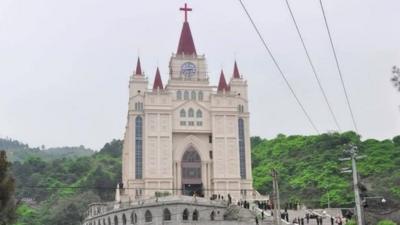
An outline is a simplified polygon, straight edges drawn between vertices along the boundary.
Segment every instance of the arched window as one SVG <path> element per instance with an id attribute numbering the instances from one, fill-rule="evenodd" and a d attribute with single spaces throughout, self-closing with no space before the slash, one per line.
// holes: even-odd
<path id="1" fill-rule="evenodd" d="M 196 117 L 198 118 L 202 118 L 202 112 L 199 108 L 196 113 Z"/>
<path id="2" fill-rule="evenodd" d="M 199 91 L 198 96 L 198 100 L 202 101 L 203 99 L 203 92 L 201 91 Z"/>
<path id="3" fill-rule="evenodd" d="M 132 212 L 130 217 L 131 221 L 131 224 L 136 224 L 137 222 L 137 217 L 136 213 Z"/>
<path id="4" fill-rule="evenodd" d="M 177 92 L 177 99 L 180 100 L 182 99 L 182 93 L 179 89 Z"/>
<path id="5" fill-rule="evenodd" d="M 196 208 L 193 213 L 192 218 L 193 221 L 197 221 L 199 216 L 199 214 Z"/>
<path id="6" fill-rule="evenodd" d="M 192 100 L 196 100 L 196 92 L 193 90 L 191 93 L 191 98 Z"/>
<path id="7" fill-rule="evenodd" d="M 215 213 L 213 210 L 210 215 L 210 220 L 213 220 L 211 221 L 215 220 Z"/>
<path id="8" fill-rule="evenodd" d="M 186 89 L 184 92 L 184 100 L 189 100 L 189 93 Z"/>
<path id="9" fill-rule="evenodd" d="M 180 112 L 180 117 L 186 117 L 186 111 L 183 109 L 181 109 Z"/>
<path id="10" fill-rule="evenodd" d="M 118 218 L 115 214 L 114 219 L 114 225 L 118 225 Z"/>
<path id="11" fill-rule="evenodd" d="M 125 214 L 123 214 L 122 217 L 122 224 L 125 225 L 127 224 L 127 222 Z"/>
<path id="12" fill-rule="evenodd" d="M 188 209 L 184 209 L 182 216 L 182 220 L 188 220 L 189 214 L 189 213 Z"/>
<path id="13" fill-rule="evenodd" d="M 194 117 L 194 110 L 191 108 L 189 108 L 188 113 L 188 117 Z"/>
<path id="14" fill-rule="evenodd" d="M 245 153 L 245 143 L 244 126 L 244 122 L 242 118 L 239 118 L 238 122 L 239 140 L 239 151 L 240 169 L 240 175 L 242 179 L 246 179 L 246 172 Z"/>
<path id="15" fill-rule="evenodd" d="M 167 209 L 164 209 L 163 214 L 163 220 L 166 221 L 170 221 L 171 219 L 171 214 L 169 210 L 170 209 L 165 208 Z"/>
<path id="16" fill-rule="evenodd" d="M 182 158 L 182 161 L 185 162 L 201 162 L 201 160 L 200 156 L 195 149 L 191 148 L 192 149 L 187 150 L 184 154 Z"/>
<path id="17" fill-rule="evenodd" d="M 104 217 L 103 220 L 103 225 L 106 225 L 106 221 Z"/>
<path id="18" fill-rule="evenodd" d="M 240 104 L 238 106 L 238 111 L 241 113 L 245 112 L 244 111 L 244 106 Z"/>
<path id="19" fill-rule="evenodd" d="M 145 213 L 145 222 L 152 222 L 152 215 L 150 211 L 148 209 Z"/>
<path id="20" fill-rule="evenodd" d="M 108 219 L 108 225 L 111 225 L 111 220 L 109 216 Z"/>
<path id="21" fill-rule="evenodd" d="M 101 221 L 102 220 L 98 219 L 98 223 L 96 224 L 101 225 Z"/>
<path id="22" fill-rule="evenodd" d="M 142 141 L 143 124 L 143 120 L 141 116 L 137 116 L 135 122 L 135 178 L 138 179 L 142 179 L 142 157 L 143 159 L 142 151 L 143 139 Z"/>

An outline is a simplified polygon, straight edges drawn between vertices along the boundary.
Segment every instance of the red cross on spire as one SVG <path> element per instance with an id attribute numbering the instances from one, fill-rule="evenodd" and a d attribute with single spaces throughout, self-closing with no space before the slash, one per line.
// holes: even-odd
<path id="1" fill-rule="evenodd" d="M 184 8 L 180 8 L 180 11 L 184 11 L 185 13 L 185 22 L 187 22 L 187 17 L 188 11 L 192 11 L 192 8 L 188 8 L 187 5 L 187 3 L 185 3 Z"/>

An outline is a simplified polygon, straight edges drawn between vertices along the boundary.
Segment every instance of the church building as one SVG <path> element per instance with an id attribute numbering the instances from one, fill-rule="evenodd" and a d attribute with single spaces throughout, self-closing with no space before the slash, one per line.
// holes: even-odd
<path id="1" fill-rule="evenodd" d="M 116 199 L 112 202 L 100 202 L 90 204 L 85 214 L 83 225 L 159 225 L 166 224 L 175 225 L 186 224 L 209 225 L 239 225 L 258 224 L 263 225 L 272 224 L 272 218 L 256 206 L 256 202 L 269 200 L 269 196 L 263 196 L 253 189 L 252 182 L 247 82 L 239 72 L 237 63 L 233 61 L 233 72 L 227 73 L 228 83 L 223 70 L 219 75 L 219 81 L 217 86 L 210 84 L 205 56 L 197 53 L 189 24 L 187 20 L 187 12 L 192 10 L 185 5 L 181 10 L 185 12 L 185 16 L 176 53 L 172 54 L 169 64 L 169 70 L 155 69 L 155 77 L 150 90 L 148 80 L 142 69 L 139 59 L 129 82 L 129 106 L 122 155 L 122 180 L 116 190 Z M 168 81 L 164 86 L 161 76 L 163 71 L 168 71 Z M 265 215 L 265 220 L 259 223 L 255 218 Z"/>
<path id="2" fill-rule="evenodd" d="M 158 192 L 167 192 L 173 195 L 193 195 L 210 197 L 214 194 L 230 195 L 234 198 L 241 199 L 249 198 L 253 193 L 252 181 L 247 82 L 239 71 L 237 63 L 232 61 L 232 70 L 227 73 L 221 70 L 220 74 L 208 74 L 206 56 L 197 52 L 187 17 L 187 13 L 192 10 L 185 5 L 184 10 L 185 16 L 176 52 L 171 56 L 168 69 L 155 69 L 155 78 L 149 90 L 149 82 L 141 67 L 140 59 L 137 60 L 136 70 L 130 78 L 129 85 L 129 107 L 123 145 L 122 180 L 120 198 L 123 201 L 152 197 Z M 209 76 L 219 76 L 218 86 L 209 83 Z M 169 78 L 165 86 L 162 81 L 162 75 Z"/>

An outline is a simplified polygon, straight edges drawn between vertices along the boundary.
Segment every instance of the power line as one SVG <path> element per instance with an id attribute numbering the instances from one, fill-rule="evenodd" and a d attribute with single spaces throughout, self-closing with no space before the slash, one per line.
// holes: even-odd
<path id="1" fill-rule="evenodd" d="M 326 27 L 330 42 L 330 43 L 333 53 L 335 59 L 336 65 L 340 78 L 341 82 L 344 92 L 348 108 L 351 115 L 352 122 L 355 129 L 358 133 L 358 129 L 357 125 L 350 102 L 348 94 L 344 81 L 340 66 L 336 52 L 334 44 L 332 38 L 329 26 L 327 20 L 324 8 L 322 2 L 322 0 L 319 0 L 322 13 L 324 18 L 325 26 Z"/>
<path id="2" fill-rule="evenodd" d="M 341 129 L 337 119 L 329 102 L 326 94 L 320 80 L 315 67 L 311 59 L 310 55 L 306 46 L 303 38 L 296 20 L 292 11 L 289 3 L 288 0 L 285 0 L 286 2 L 287 7 L 290 13 L 292 19 L 297 31 L 299 37 L 302 44 L 303 48 L 305 52 L 309 63 L 311 67 L 315 78 L 318 84 L 320 90 L 328 107 L 333 120 L 337 127 L 340 132 L 341 130 Z"/>
<path id="3" fill-rule="evenodd" d="M 300 107 L 306 117 L 308 121 L 316 132 L 319 134 L 319 131 L 312 120 L 310 116 L 303 105 L 293 89 L 285 75 L 271 51 L 266 42 L 262 36 L 258 28 L 249 13 L 242 0 L 239 0 L 240 3 L 243 9 L 260 39 L 264 47 L 268 53 L 279 72 L 282 77 L 284 80 L 291 93 Z"/>

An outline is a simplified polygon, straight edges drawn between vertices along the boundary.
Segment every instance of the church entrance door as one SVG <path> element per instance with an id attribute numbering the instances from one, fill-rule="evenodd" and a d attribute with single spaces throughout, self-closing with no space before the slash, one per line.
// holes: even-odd
<path id="1" fill-rule="evenodd" d="M 190 148 L 184 153 L 181 164 L 182 168 L 182 193 L 185 195 L 193 196 L 195 194 L 198 196 L 203 196 L 202 174 L 201 173 L 201 159 L 197 151 L 193 148 Z"/>

